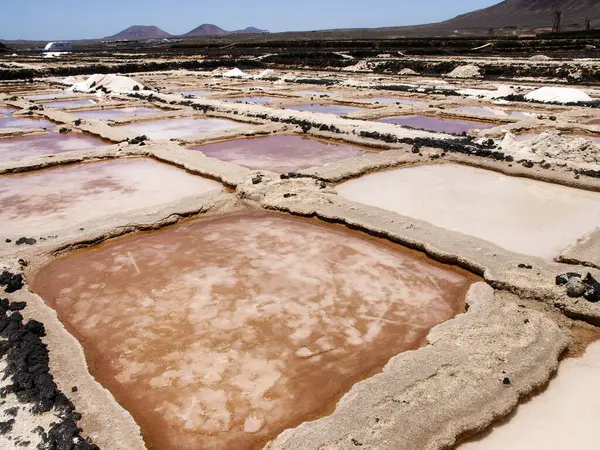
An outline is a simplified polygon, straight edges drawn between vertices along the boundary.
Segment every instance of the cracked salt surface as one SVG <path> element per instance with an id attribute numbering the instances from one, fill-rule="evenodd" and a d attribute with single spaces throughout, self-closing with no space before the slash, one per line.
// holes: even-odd
<path id="1" fill-rule="evenodd" d="M 269 136 L 271 137 L 231 141 L 194 147 L 192 149 L 200 151 L 208 156 L 238 164 L 253 169 L 262 169 L 277 172 L 286 172 L 295 171 L 353 157 L 361 156 L 365 153 L 359 148 L 346 145 L 341 145 L 295 136 Z"/>
<path id="2" fill-rule="evenodd" d="M 92 374 L 133 414 L 149 447 L 165 450 L 233 449 L 241 450 L 258 448 L 285 429 L 327 413 L 354 383 L 375 373 L 395 354 L 420 346 L 430 328 L 463 311 L 465 293 L 474 278 L 469 274 L 429 261 L 421 255 L 368 236 L 308 219 L 296 219 L 276 214 L 254 213 L 207 218 L 184 223 L 154 233 L 131 236 L 53 261 L 36 276 L 34 289 L 58 312 L 60 319 L 83 345 Z"/>
<path id="3" fill-rule="evenodd" d="M 0 161 L 4 161 L 15 160 L 27 157 L 42 155 L 55 154 L 72 151 L 90 149 L 100 147 L 109 143 L 85 134 L 65 133 L 46 133 L 20 137 L 0 139 Z"/>
<path id="4" fill-rule="evenodd" d="M 214 181 L 191 175 L 176 168 L 147 159 L 128 159 L 72 165 L 21 174 L 0 175 L 0 220 L 4 234 L 8 236 L 24 235 L 40 236 L 45 233 L 90 220 L 129 210 L 159 205 L 192 195 L 204 193 L 208 191 L 222 189 L 222 185 Z"/>
<path id="5" fill-rule="evenodd" d="M 182 119 L 167 119 L 155 121 L 142 122 L 121 126 L 118 128 L 144 135 L 153 140 L 166 140 L 176 138 L 181 138 L 198 134 L 246 128 L 252 127 L 247 124 L 221 119 L 180 118 Z"/>
<path id="6" fill-rule="evenodd" d="M 490 171 L 452 164 L 442 164 L 413 167 L 372 174 L 344 183 L 337 187 L 338 193 L 351 200 L 389 210 L 410 217 L 423 220 L 438 226 L 491 241 L 513 252 L 537 256 L 550 260 L 556 257 L 566 248 L 600 225 L 600 194 L 523 178 L 511 177 Z"/>

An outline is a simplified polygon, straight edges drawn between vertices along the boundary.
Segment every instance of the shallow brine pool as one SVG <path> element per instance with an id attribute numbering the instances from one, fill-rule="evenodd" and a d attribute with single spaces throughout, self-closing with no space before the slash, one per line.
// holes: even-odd
<path id="1" fill-rule="evenodd" d="M 156 206 L 175 201 L 182 198 L 222 189 L 222 185 L 214 181 L 191 175 L 177 168 L 148 159 L 125 159 L 72 165 L 25 173 L 0 176 L 0 219 L 4 235 L 38 237 L 46 233 L 87 221 L 142 208 Z"/>
<path id="2" fill-rule="evenodd" d="M 149 234 L 138 234 L 54 261 L 35 277 L 34 288 L 58 313 L 60 319 L 83 345 L 91 372 L 135 418 L 149 447 L 163 450 L 256 449 L 287 428 L 328 413 L 354 383 L 378 372 L 394 354 L 421 346 L 429 329 L 463 311 L 465 292 L 474 280 L 469 274 L 429 261 L 420 255 L 347 229 L 273 214 L 251 213 L 192 221 Z"/>
<path id="3" fill-rule="evenodd" d="M 378 122 L 389 123 L 428 131 L 453 134 L 461 134 L 476 129 L 487 129 L 496 127 L 497 125 L 493 124 L 451 119 L 445 119 L 423 116 L 400 116 L 396 117 L 391 117 L 378 120 Z"/>
<path id="4" fill-rule="evenodd" d="M 340 195 L 355 201 L 396 212 L 402 215 L 426 221 L 434 225 L 488 240 L 514 252 L 553 259 L 569 246 L 600 225 L 600 194 L 523 178 L 511 177 L 487 170 L 452 164 L 420 166 L 371 174 L 342 184 L 337 189 Z"/>
<path id="5" fill-rule="evenodd" d="M 289 172 L 322 165 L 327 163 L 363 155 L 364 153 L 361 149 L 347 145 L 334 144 L 322 141 L 295 136 L 270 136 L 270 137 L 231 141 L 194 147 L 208 156 L 231 162 L 253 169 L 262 169 L 277 172 Z"/>
<path id="6" fill-rule="evenodd" d="M 156 140 L 162 140 L 185 137 L 205 133 L 234 130 L 251 127 L 250 125 L 223 119 L 182 118 L 180 119 L 168 119 L 135 123 L 119 127 L 119 128 L 137 133 L 141 135 L 146 135 L 149 139 Z"/>
<path id="7" fill-rule="evenodd" d="M 49 132 L 47 133 L 11 138 L 6 138 L 0 139 L 0 161 L 14 160 L 33 156 L 55 154 L 80 150 L 91 149 L 111 144 L 112 143 L 85 134 L 71 133 L 59 133 Z"/>

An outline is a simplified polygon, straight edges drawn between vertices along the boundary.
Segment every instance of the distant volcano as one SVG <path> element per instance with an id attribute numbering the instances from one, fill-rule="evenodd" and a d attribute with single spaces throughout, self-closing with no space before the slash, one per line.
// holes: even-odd
<path id="1" fill-rule="evenodd" d="M 157 39 L 170 38 L 172 35 L 155 26 L 143 26 L 135 25 L 137 26 L 132 26 L 114 35 L 106 37 L 102 40 L 138 40 Z"/>
<path id="2" fill-rule="evenodd" d="M 215 25 L 211 24 L 204 24 L 181 36 L 182 37 L 193 37 L 216 36 L 234 34 L 243 34 L 262 33 L 267 31 L 263 30 L 253 27 L 249 27 L 242 30 L 232 31 L 228 31 L 221 28 Z"/>

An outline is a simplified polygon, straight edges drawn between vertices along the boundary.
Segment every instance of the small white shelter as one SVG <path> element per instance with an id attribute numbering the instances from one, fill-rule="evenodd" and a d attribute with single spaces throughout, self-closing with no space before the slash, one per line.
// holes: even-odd
<path id="1" fill-rule="evenodd" d="M 72 51 L 72 44 L 69 42 L 49 42 L 44 49 L 44 51 L 49 52 L 68 52 Z"/>

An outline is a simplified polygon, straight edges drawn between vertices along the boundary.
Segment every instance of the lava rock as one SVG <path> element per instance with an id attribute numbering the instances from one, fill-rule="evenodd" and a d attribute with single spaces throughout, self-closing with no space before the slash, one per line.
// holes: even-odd
<path id="1" fill-rule="evenodd" d="M 11 302 L 8 308 L 11 311 L 20 311 L 26 308 L 26 303 L 24 302 Z"/>
<path id="2" fill-rule="evenodd" d="M 258 176 L 253 178 L 252 179 L 252 183 L 253 185 L 260 184 L 262 181 L 262 177 Z"/>
<path id="3" fill-rule="evenodd" d="M 281 174 L 280 177 L 280 179 L 285 180 L 285 179 L 289 179 L 289 176 L 286 174 Z"/>
<path id="4" fill-rule="evenodd" d="M 36 239 L 32 238 L 21 237 L 16 241 L 16 245 L 20 246 L 21 245 L 33 245 L 37 243 Z"/>
<path id="5" fill-rule="evenodd" d="M 503 384 L 506 385 L 511 385 L 511 380 L 507 377 L 506 376 L 503 380 Z"/>
<path id="6" fill-rule="evenodd" d="M 600 283 L 592 277 L 592 276 L 589 272 L 583 281 L 586 288 L 583 297 L 587 300 L 594 303 L 600 301 Z"/>
<path id="7" fill-rule="evenodd" d="M 11 432 L 13 428 L 15 422 L 14 418 L 4 422 L 0 422 L 0 435 L 3 435 Z"/>
<path id="8" fill-rule="evenodd" d="M 140 144 L 148 140 L 148 137 L 146 135 L 142 135 L 131 139 L 128 139 L 129 144 L 134 145 Z"/>
<path id="9" fill-rule="evenodd" d="M 582 278 L 581 274 L 571 272 L 560 275 L 557 276 L 555 281 L 557 286 L 562 286 L 567 284 L 571 278 Z"/>
<path id="10" fill-rule="evenodd" d="M 9 408 L 4 411 L 5 414 L 12 417 L 16 417 L 18 413 L 19 410 L 18 407 L 11 407 L 13 408 Z"/>
<path id="11" fill-rule="evenodd" d="M 572 298 L 578 298 L 583 296 L 586 292 L 586 286 L 583 281 L 579 278 L 574 278 L 570 279 L 566 285 L 566 291 L 568 296 Z"/>
<path id="12" fill-rule="evenodd" d="M 532 266 L 528 264 L 519 264 L 518 267 L 522 269 L 526 269 L 529 270 L 533 269 L 533 266 Z"/>
<path id="13" fill-rule="evenodd" d="M 5 271 L 0 274 L 0 286 L 5 286 L 5 293 L 11 293 L 16 292 L 22 288 L 24 284 L 23 279 L 21 274 L 13 274 L 7 271 Z"/>

